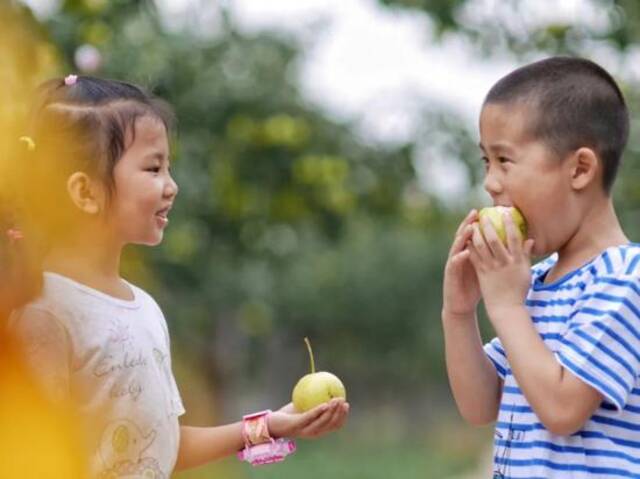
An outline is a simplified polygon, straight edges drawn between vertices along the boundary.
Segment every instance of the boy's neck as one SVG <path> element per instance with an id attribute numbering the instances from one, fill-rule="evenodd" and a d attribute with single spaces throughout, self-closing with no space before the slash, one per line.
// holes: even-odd
<path id="1" fill-rule="evenodd" d="M 570 272 L 582 266 L 603 252 L 607 248 L 625 244 L 629 242 L 619 222 L 611 198 L 607 199 L 594 205 L 583 218 L 578 229 L 570 239 L 558 252 L 558 260 L 545 279 L 545 283 L 550 283 L 560 278 Z"/>
<path id="2" fill-rule="evenodd" d="M 122 247 L 109 245 L 97 240 L 90 240 L 88 235 L 84 238 L 74 238 L 62 244 L 57 244 L 52 247 L 45 258 L 43 264 L 44 270 L 60 274 L 92 288 L 121 299 L 133 300 L 133 293 L 120 276 L 120 259 Z"/>

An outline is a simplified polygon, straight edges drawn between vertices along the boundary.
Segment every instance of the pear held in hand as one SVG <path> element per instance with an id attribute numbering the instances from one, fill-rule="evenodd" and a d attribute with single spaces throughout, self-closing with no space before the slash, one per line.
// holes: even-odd
<path id="1" fill-rule="evenodd" d="M 346 399 L 346 391 L 344 386 L 338 377 L 328 372 L 315 372 L 315 364 L 313 354 L 309 340 L 305 337 L 304 339 L 309 353 L 311 368 L 311 373 L 304 376 L 300 379 L 294 388 L 292 394 L 292 399 L 295 409 L 300 412 L 305 412 L 336 397 L 341 397 Z"/>
<path id="2" fill-rule="evenodd" d="M 506 230 L 502 215 L 506 212 L 510 212 L 514 223 L 520 235 L 520 239 L 524 241 L 527 236 L 527 227 L 525 219 L 517 208 L 504 206 L 484 207 L 479 212 L 480 224 L 482 228 L 482 219 L 485 217 L 489 219 L 503 244 L 507 245 Z"/>

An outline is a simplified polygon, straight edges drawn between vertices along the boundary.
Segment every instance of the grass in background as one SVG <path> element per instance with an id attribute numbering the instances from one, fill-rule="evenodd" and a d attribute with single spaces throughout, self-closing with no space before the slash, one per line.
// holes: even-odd
<path id="1" fill-rule="evenodd" d="M 474 469 L 478 458 L 478 454 L 483 450 L 486 434 L 478 431 L 466 433 L 458 428 L 459 435 L 450 430 L 445 435 L 439 434 L 435 440 L 419 441 L 406 441 L 386 440 L 376 441 L 371 438 L 356 437 L 344 433 L 314 441 L 298 441 L 298 451 L 283 463 L 255 468 L 245 463 L 240 463 L 234 458 L 225 459 L 217 464 L 189 472 L 176 474 L 175 479 L 205 479 L 214 478 L 237 479 L 324 479 L 328 478 L 351 479 L 386 479 L 455 478 Z"/>

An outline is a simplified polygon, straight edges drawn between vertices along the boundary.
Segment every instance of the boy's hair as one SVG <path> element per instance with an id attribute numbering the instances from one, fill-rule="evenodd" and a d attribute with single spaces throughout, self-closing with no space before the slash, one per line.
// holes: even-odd
<path id="1" fill-rule="evenodd" d="M 589 60 L 569 57 L 552 57 L 519 68 L 504 77 L 493 86 L 485 98 L 485 104 L 499 104 L 520 103 L 531 108 L 533 116 L 529 127 L 531 135 L 547 144 L 560 158 L 582 147 L 589 147 L 595 151 L 603 165 L 603 188 L 608 195 L 611 191 L 628 137 L 629 127 L 629 116 L 624 98 L 614 79 L 601 67 Z"/>
<path id="2" fill-rule="evenodd" d="M 171 107 L 165 102 L 135 85 L 120 81 L 79 75 L 74 81 L 67 82 L 63 79 L 53 79 L 42 84 L 38 89 L 27 132 L 33 143 L 33 148 L 24 148 L 24 157 L 21 161 L 25 175 L 22 180 L 28 192 L 27 202 L 45 236 L 62 235 L 70 229 L 69 218 L 63 210 L 72 208 L 66 190 L 66 181 L 73 172 L 82 171 L 104 184 L 109 198 L 114 191 L 113 171 L 116 164 L 135 137 L 137 119 L 150 116 L 162 122 L 169 133 L 173 130 L 174 118 Z"/>

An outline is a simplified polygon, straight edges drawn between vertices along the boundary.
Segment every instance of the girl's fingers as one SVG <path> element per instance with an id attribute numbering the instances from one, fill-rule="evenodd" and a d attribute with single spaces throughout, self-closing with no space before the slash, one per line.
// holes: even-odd
<path id="1" fill-rule="evenodd" d="M 327 409 L 324 413 L 311 423 L 305 426 L 302 431 L 301 435 L 306 436 L 314 436 L 318 435 L 321 431 L 325 430 L 327 426 L 331 421 L 333 414 L 333 409 Z"/>
<path id="2" fill-rule="evenodd" d="M 315 436 L 338 429 L 346 421 L 346 417 L 350 406 L 342 399 L 333 399 L 329 404 L 329 409 L 315 421 L 307 426 L 303 431 L 303 435 Z"/>
<path id="3" fill-rule="evenodd" d="M 302 428 L 306 427 L 311 424 L 324 414 L 328 412 L 330 408 L 330 403 L 325 403 L 320 405 L 319 405 L 308 411 L 302 414 L 299 423 Z"/>

